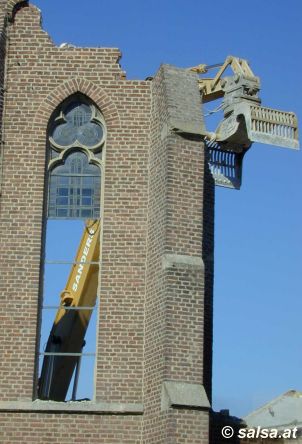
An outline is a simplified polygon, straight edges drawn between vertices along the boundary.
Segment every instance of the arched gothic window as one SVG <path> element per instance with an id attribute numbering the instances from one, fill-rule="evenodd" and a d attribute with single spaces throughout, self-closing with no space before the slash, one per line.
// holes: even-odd
<path id="1" fill-rule="evenodd" d="M 48 218 L 98 218 L 100 214 L 100 194 L 101 184 L 100 163 L 102 147 L 105 141 L 105 128 L 102 116 L 98 109 L 91 103 L 81 97 L 76 96 L 63 105 L 57 112 L 51 122 L 49 141 L 50 147 L 48 212 Z"/>
<path id="2" fill-rule="evenodd" d="M 41 326 L 38 355 L 39 373 L 36 395 L 39 399 L 59 401 L 93 398 L 94 394 L 93 378 L 96 344 L 96 325 L 98 301 L 98 283 L 100 256 L 101 220 L 101 173 L 103 166 L 103 154 L 106 137 L 106 126 L 101 113 L 92 101 L 80 94 L 76 94 L 62 103 L 51 117 L 48 130 L 48 159 L 47 163 L 48 177 L 47 209 L 43 272 L 43 295 L 41 295 Z"/>

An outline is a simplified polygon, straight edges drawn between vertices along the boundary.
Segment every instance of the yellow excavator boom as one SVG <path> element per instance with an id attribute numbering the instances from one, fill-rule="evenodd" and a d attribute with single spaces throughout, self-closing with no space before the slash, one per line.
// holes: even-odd
<path id="1" fill-rule="evenodd" d="M 244 76 L 244 78 L 254 82 L 260 87 L 260 81 L 259 77 L 255 76 L 247 60 L 243 59 L 233 56 L 228 56 L 223 64 L 221 63 L 213 65 L 208 65 L 202 64 L 195 67 L 190 68 L 190 70 L 199 74 L 203 74 L 208 73 L 209 70 L 215 68 L 220 67 L 216 75 L 212 78 L 207 78 L 201 77 L 199 80 L 199 88 L 201 92 L 203 103 L 206 103 L 223 97 L 225 93 L 223 87 L 225 82 L 222 76 L 228 67 L 230 67 L 236 76 Z"/>
<path id="2" fill-rule="evenodd" d="M 43 361 L 41 375 L 39 380 L 38 395 L 39 399 L 46 399 L 58 401 L 65 401 L 71 380 L 83 347 L 85 335 L 97 297 L 99 267 L 100 245 L 100 220 L 87 220 L 80 244 L 65 287 L 61 294 L 61 303 L 56 315 L 48 340 Z"/>

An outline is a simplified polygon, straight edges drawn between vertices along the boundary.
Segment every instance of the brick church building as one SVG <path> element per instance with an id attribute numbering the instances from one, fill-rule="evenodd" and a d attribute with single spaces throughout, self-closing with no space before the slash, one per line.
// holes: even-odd
<path id="1" fill-rule="evenodd" d="M 67 45 L 56 47 L 42 27 L 40 11 L 25 0 L 0 0 L 1 45 L 0 102 L 1 134 L 0 218 L 1 259 L 0 368 L 0 444 L 25 443 L 207 444 L 209 440 L 209 419 L 211 400 L 214 186 L 208 167 L 202 135 L 203 124 L 197 74 L 169 65 L 162 65 L 154 78 L 142 81 L 127 80 L 119 64 L 120 52 L 117 48 L 80 48 Z M 92 264 L 98 275 L 96 299 L 90 307 L 73 305 L 73 297 L 67 287 L 60 303 L 59 294 L 45 304 L 47 289 L 44 284 L 47 266 L 64 267 L 63 260 L 49 261 L 46 249 L 47 226 L 53 221 L 67 225 L 72 220 L 97 220 L 100 227 L 98 255 L 92 262 L 80 263 L 81 270 Z M 77 323 L 82 312 L 97 311 L 95 350 L 83 354 L 83 359 L 94 356 L 93 373 L 86 379 L 92 386 L 92 395 L 83 400 L 73 396 L 71 402 L 63 388 L 55 389 L 72 378 L 81 353 L 70 345 L 78 333 L 75 329 L 64 339 L 50 331 L 46 348 L 41 340 L 44 311 L 58 305 L 60 322 L 72 313 Z M 80 265 L 74 258 L 67 267 Z M 82 275 L 79 269 L 75 279 L 78 284 Z M 59 280 L 53 272 L 50 284 Z M 62 239 L 67 245 L 72 232 Z"/>

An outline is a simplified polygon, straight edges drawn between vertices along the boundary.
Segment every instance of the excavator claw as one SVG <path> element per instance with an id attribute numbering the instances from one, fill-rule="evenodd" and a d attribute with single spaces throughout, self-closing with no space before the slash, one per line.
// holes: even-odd
<path id="1" fill-rule="evenodd" d="M 203 103 L 219 98 L 223 98 L 221 107 L 224 112 L 224 117 L 209 140 L 209 132 L 205 131 L 205 144 L 209 151 L 209 164 L 214 178 L 217 185 L 240 189 L 242 176 L 242 164 L 244 155 L 254 142 L 262 143 L 294 149 L 299 149 L 298 132 L 298 125 L 296 115 L 291 112 L 281 111 L 261 106 L 261 101 L 258 95 L 260 88 L 260 79 L 254 75 L 247 61 L 229 55 L 213 79 L 200 78 L 199 85 Z M 212 68 L 205 65 L 200 65 L 190 69 L 199 74 L 205 73 Z M 233 69 L 235 75 L 222 78 L 222 75 L 229 66 Z"/>

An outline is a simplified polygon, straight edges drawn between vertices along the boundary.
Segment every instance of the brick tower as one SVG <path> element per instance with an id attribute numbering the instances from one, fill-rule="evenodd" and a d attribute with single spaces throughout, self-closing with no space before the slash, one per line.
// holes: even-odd
<path id="1" fill-rule="evenodd" d="M 119 65 L 120 51 L 114 48 L 79 48 L 70 46 L 56 47 L 41 27 L 40 11 L 26 1 L 0 0 L 1 39 L 0 104 L 1 132 L 1 228 L 0 401 L 0 440 L 1 444 L 25 443 L 183 444 L 207 444 L 211 395 L 213 243 L 214 184 L 208 170 L 201 134 L 203 125 L 196 73 L 163 64 L 154 78 L 146 81 L 127 80 Z M 54 166 L 65 166 L 75 153 L 85 158 L 88 166 L 100 166 L 102 172 L 100 202 L 95 214 L 100 214 L 101 228 L 99 266 L 97 341 L 93 381 L 94 391 L 91 400 L 69 402 L 40 396 L 38 388 L 40 339 L 43 305 L 43 285 L 46 221 L 53 210 L 66 219 L 73 218 L 65 207 L 51 210 L 50 204 Z M 75 127 L 63 130 L 70 118 L 77 124 L 79 118 L 86 122 L 85 143 L 68 139 Z M 92 213 L 74 206 L 76 217 Z M 103 139 L 92 142 L 102 127 Z"/>

